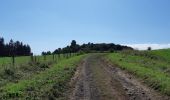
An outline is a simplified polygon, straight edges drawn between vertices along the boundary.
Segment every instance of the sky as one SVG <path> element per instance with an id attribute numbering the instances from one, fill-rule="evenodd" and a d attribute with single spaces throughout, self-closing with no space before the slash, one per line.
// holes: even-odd
<path id="1" fill-rule="evenodd" d="M 108 43 L 123 44 L 131 46 L 135 48 L 142 49 L 146 48 L 148 46 L 152 46 L 155 48 L 163 48 L 170 47 L 170 5 L 170 0 L 0 0 L 0 37 L 4 37 L 7 43 L 11 38 L 14 40 L 18 40 L 28 44 L 31 46 L 32 50 L 35 54 L 39 54 L 43 51 L 51 50 L 52 51 L 57 48 L 67 46 L 72 40 L 76 40 L 80 44 L 89 42 L 98 43 Z"/>

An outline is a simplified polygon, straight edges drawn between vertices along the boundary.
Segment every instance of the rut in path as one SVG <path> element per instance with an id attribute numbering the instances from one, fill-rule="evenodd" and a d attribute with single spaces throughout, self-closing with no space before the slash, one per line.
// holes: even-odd
<path id="1" fill-rule="evenodd" d="M 70 97 L 70 100 L 168 100 L 168 98 L 160 96 L 161 95 L 157 93 L 140 84 L 136 79 L 134 79 L 130 76 L 119 69 L 119 68 L 111 66 L 109 64 L 102 60 L 102 54 L 92 54 L 85 59 L 83 64 L 77 71 L 77 78 L 75 84 L 73 92 Z"/>

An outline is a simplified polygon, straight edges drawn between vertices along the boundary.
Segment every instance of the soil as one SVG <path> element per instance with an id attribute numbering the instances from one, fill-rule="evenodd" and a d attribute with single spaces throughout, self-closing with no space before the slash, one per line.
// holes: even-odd
<path id="1" fill-rule="evenodd" d="M 73 78 L 72 77 L 71 85 L 72 89 L 70 91 L 69 100 L 170 100 L 169 96 L 164 96 L 154 90 L 153 90 L 142 83 L 142 81 L 136 78 L 132 75 L 125 71 L 120 69 L 118 66 L 114 65 L 103 59 L 103 54 L 92 54 L 90 55 L 84 59 L 83 63 L 78 67 L 76 72 Z"/>

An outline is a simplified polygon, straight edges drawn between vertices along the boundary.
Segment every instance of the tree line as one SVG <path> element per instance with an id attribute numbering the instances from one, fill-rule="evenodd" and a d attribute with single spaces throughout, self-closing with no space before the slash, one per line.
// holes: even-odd
<path id="1" fill-rule="evenodd" d="M 133 48 L 127 46 L 123 46 L 118 44 L 110 43 L 100 43 L 96 44 L 88 42 L 90 43 L 86 44 L 82 44 L 82 45 L 77 44 L 75 40 L 72 40 L 71 44 L 70 45 L 63 48 L 59 48 L 55 50 L 55 51 L 51 53 L 50 51 L 46 52 L 42 52 L 42 55 L 58 54 L 69 53 L 86 52 L 84 53 L 95 52 L 110 52 L 119 51 L 127 49 L 129 50 L 133 50 Z"/>
<path id="2" fill-rule="evenodd" d="M 31 49 L 29 45 L 27 44 L 23 44 L 22 42 L 18 41 L 14 41 L 11 39 L 9 43 L 5 43 L 4 38 L 2 37 L 0 37 L 0 57 L 4 57 L 19 56 L 29 56 L 31 53 Z"/>

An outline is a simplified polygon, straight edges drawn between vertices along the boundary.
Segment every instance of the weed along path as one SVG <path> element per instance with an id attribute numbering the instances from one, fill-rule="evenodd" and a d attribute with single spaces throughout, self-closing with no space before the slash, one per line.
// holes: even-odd
<path id="1" fill-rule="evenodd" d="M 92 54 L 85 58 L 83 64 L 79 67 L 78 68 L 73 78 L 71 83 L 72 87 L 71 94 L 70 92 L 69 100 L 168 100 L 168 98 L 161 96 L 161 95 L 145 86 L 132 76 L 121 70 L 117 67 L 111 65 L 106 61 L 102 59 L 103 54 Z"/>

